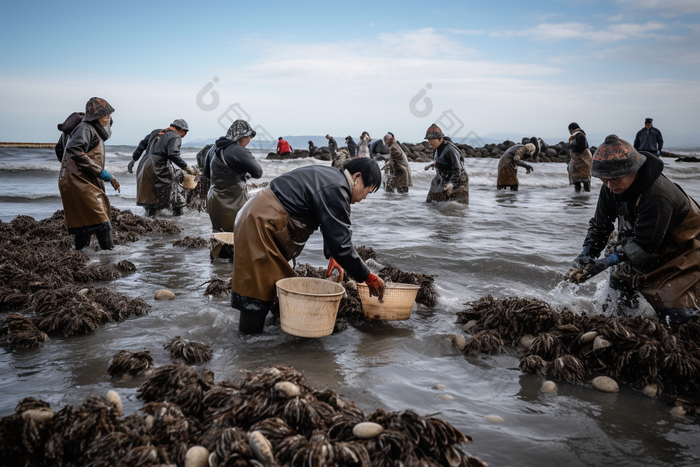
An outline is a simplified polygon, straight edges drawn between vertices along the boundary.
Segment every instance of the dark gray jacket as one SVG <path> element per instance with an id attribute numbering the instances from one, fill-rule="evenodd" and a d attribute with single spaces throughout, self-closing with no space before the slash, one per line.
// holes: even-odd
<path id="1" fill-rule="evenodd" d="M 663 138 L 661 132 L 655 127 L 648 129 L 644 128 L 639 131 L 636 135 L 633 146 L 639 151 L 647 151 L 655 154 L 663 149 Z"/>

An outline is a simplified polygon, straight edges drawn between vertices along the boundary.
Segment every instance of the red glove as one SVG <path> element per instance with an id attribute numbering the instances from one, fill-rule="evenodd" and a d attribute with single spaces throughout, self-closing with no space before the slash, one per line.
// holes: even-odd
<path id="1" fill-rule="evenodd" d="M 383 293 L 385 286 L 383 280 L 373 273 L 370 273 L 365 282 L 369 289 L 370 296 L 378 296 L 380 299 L 383 298 Z"/>
<path id="2" fill-rule="evenodd" d="M 331 257 L 330 260 L 328 267 L 328 276 L 329 278 L 332 274 L 333 269 L 337 269 L 339 273 L 340 278 L 339 282 L 342 282 L 344 274 L 344 271 L 342 267 L 335 261 L 333 257 Z"/>

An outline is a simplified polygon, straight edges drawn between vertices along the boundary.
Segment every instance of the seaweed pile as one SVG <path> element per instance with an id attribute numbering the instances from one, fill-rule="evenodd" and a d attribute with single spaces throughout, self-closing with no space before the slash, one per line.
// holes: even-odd
<path id="1" fill-rule="evenodd" d="M 432 416 L 421 416 L 410 410 L 388 413 L 380 409 L 367 416 L 354 402 L 342 398 L 332 390 L 315 390 L 306 385 L 302 374 L 289 367 L 279 366 L 246 373 L 244 381 L 215 383 L 213 372 L 207 369 L 194 369 L 178 363 L 156 368 L 153 375 L 138 389 L 138 397 L 146 403 L 138 412 L 122 418 L 121 399 L 111 390 L 106 398 L 90 395 L 81 406 L 68 406 L 54 413 L 48 403 L 28 397 L 19 403 L 14 414 L 0 419 L 0 456 L 10 465 L 78 465 L 151 466 L 167 464 L 190 465 L 195 453 L 201 453 L 202 466 L 363 466 L 485 466 L 479 459 L 469 456 L 457 445 L 471 440 L 447 422 Z"/>
<path id="2" fill-rule="evenodd" d="M 192 248 L 204 248 L 209 246 L 209 240 L 205 239 L 201 237 L 194 237 L 186 236 L 183 238 L 177 240 L 173 242 L 173 246 L 177 247 Z"/>
<path id="3" fill-rule="evenodd" d="M 86 287 L 88 283 L 109 281 L 134 272 L 136 268 L 131 262 L 124 260 L 112 265 L 91 264 L 88 254 L 72 249 L 73 237 L 66 229 L 63 211 L 58 211 L 49 218 L 37 221 L 28 216 L 19 216 L 7 223 L 0 221 L 0 313 L 15 312 L 0 321 L 0 336 L 5 336 L 11 347 L 36 347 L 46 340 L 45 334 L 73 335 L 86 333 L 111 322 L 120 322 L 131 316 L 141 316 L 148 313 L 150 306 L 140 299 L 131 299 L 102 287 Z M 151 220 L 135 215 L 130 211 L 112 208 L 112 222 L 116 244 L 134 241 L 146 233 L 176 233 L 180 230 L 171 221 Z"/>
<path id="4" fill-rule="evenodd" d="M 468 308 L 458 313 L 457 321 L 473 337 L 462 350 L 468 354 L 503 352 L 503 346 L 514 346 L 520 344 L 526 349 L 520 360 L 520 368 L 523 372 L 541 374 L 557 380 L 580 384 L 595 375 L 603 375 L 655 394 L 674 396 L 700 396 L 700 325 L 696 318 L 674 329 L 665 323 L 642 318 L 608 317 L 601 315 L 589 316 L 566 309 L 556 310 L 541 300 L 515 297 L 496 299 L 489 295 L 468 304 Z"/>
<path id="5" fill-rule="evenodd" d="M 170 351 L 170 355 L 172 359 L 182 358 L 188 364 L 205 362 L 210 361 L 213 355 L 212 346 L 182 339 L 180 336 L 177 336 L 164 345 L 164 349 Z"/>

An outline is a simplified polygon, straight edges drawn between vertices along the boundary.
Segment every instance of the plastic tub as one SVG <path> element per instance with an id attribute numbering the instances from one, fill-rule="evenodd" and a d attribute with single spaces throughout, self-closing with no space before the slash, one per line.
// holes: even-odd
<path id="1" fill-rule="evenodd" d="M 340 302 L 345 292 L 344 287 L 328 280 L 304 277 L 293 277 L 279 280 L 276 284 L 280 308 L 280 320 L 282 330 L 292 335 L 304 337 L 321 337 L 330 335 L 333 331 Z"/>
<path id="2" fill-rule="evenodd" d="M 198 183 L 197 179 L 194 175 L 190 174 L 186 174 L 183 179 L 182 186 L 183 188 L 192 190 L 196 188 Z"/>
<path id="3" fill-rule="evenodd" d="M 386 283 L 384 293 L 383 301 L 381 304 L 376 296 L 370 297 L 368 286 L 364 283 L 358 283 L 358 290 L 360 297 L 364 314 L 366 318 L 376 320 L 405 320 L 409 318 L 414 303 L 420 286 L 416 285 L 399 283 Z"/>
<path id="4" fill-rule="evenodd" d="M 233 245 L 234 241 L 233 232 L 214 232 L 216 233 L 212 233 L 212 238 L 213 238 L 218 241 L 226 244 Z"/>

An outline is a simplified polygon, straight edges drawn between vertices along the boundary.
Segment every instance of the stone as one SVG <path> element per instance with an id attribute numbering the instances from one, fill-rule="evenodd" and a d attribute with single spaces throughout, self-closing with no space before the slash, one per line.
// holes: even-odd
<path id="1" fill-rule="evenodd" d="M 447 338 L 451 343 L 453 347 L 460 351 L 461 351 L 465 348 L 467 344 L 465 336 L 452 334 L 447 336 Z"/>
<path id="2" fill-rule="evenodd" d="M 619 386 L 617 382 L 613 379 L 609 377 L 605 376 L 600 376 L 592 379 L 592 384 L 594 388 L 606 392 L 619 392 Z"/>
<path id="3" fill-rule="evenodd" d="M 297 396 L 300 392 L 300 388 L 296 384 L 286 381 L 282 381 L 275 384 L 275 389 L 281 397 L 289 399 Z"/>
<path id="4" fill-rule="evenodd" d="M 40 408 L 36 409 L 32 409 L 22 412 L 22 418 L 26 419 L 30 419 L 38 424 L 42 424 L 52 419 L 55 415 L 53 411 L 47 408 Z"/>
<path id="5" fill-rule="evenodd" d="M 543 383 L 540 390 L 544 393 L 557 393 L 557 386 L 555 382 L 551 381 L 548 380 Z"/>
<path id="6" fill-rule="evenodd" d="M 450 395 L 446 394 L 442 394 L 438 397 L 440 397 L 440 399 L 448 401 L 453 400 L 454 400 L 454 397 Z"/>
<path id="7" fill-rule="evenodd" d="M 353 427 L 353 435 L 359 438 L 366 439 L 373 438 L 377 436 L 383 432 L 384 428 L 380 425 L 376 423 L 372 422 L 361 422 Z"/>
<path id="8" fill-rule="evenodd" d="M 161 289 L 157 291 L 156 290 L 154 297 L 157 300 L 172 300 L 175 298 L 175 294 L 171 291 L 166 289 Z"/>
<path id="9" fill-rule="evenodd" d="M 266 466 L 270 466 L 274 464 L 274 456 L 271 443 L 260 431 L 255 431 L 249 434 L 249 444 L 255 458 L 261 463 Z"/>
<path id="10" fill-rule="evenodd" d="M 536 337 L 530 334 L 527 334 L 521 338 L 520 343 L 525 349 L 529 349 L 532 343 L 535 339 Z"/>
<path id="11" fill-rule="evenodd" d="M 444 389 L 444 385 L 440 383 L 436 383 L 431 389 L 438 390 L 442 390 Z"/>
<path id="12" fill-rule="evenodd" d="M 476 320 L 471 320 L 462 326 L 463 331 L 468 332 L 469 332 L 469 330 L 475 327 L 478 323 L 478 321 Z"/>
<path id="13" fill-rule="evenodd" d="M 657 385 L 655 383 L 651 383 L 644 387 L 643 392 L 643 394 L 647 396 L 652 398 L 657 397 L 659 393 L 659 389 Z"/>
<path id="14" fill-rule="evenodd" d="M 594 350 L 598 350 L 603 348 L 610 347 L 612 344 L 607 340 L 601 336 L 597 336 L 594 340 L 593 347 Z"/>
<path id="15" fill-rule="evenodd" d="M 208 467 L 208 461 L 210 454 L 207 448 L 200 446 L 192 446 L 187 452 L 185 458 L 184 467 Z"/>
<path id="16" fill-rule="evenodd" d="M 585 344 L 589 343 L 595 339 L 598 335 L 598 331 L 591 331 L 583 334 L 580 339 L 581 343 Z"/>
<path id="17" fill-rule="evenodd" d="M 489 415 L 485 417 L 486 420 L 493 423 L 503 423 L 504 421 L 505 420 L 501 417 L 496 415 Z"/>
<path id="18" fill-rule="evenodd" d="M 107 392 L 105 399 L 113 406 L 114 406 L 115 410 L 120 418 L 123 414 L 123 408 L 122 401 L 119 395 L 113 389 Z"/>

